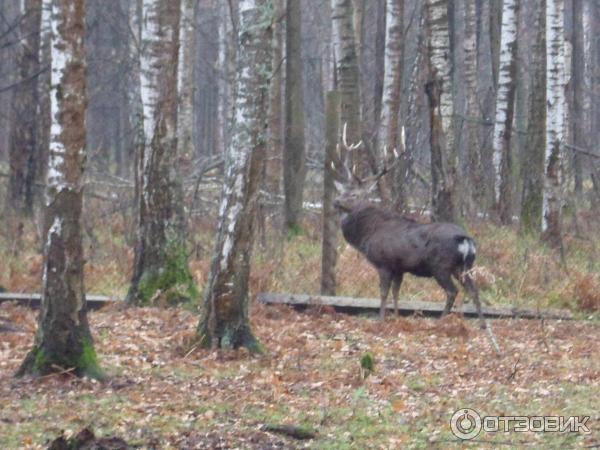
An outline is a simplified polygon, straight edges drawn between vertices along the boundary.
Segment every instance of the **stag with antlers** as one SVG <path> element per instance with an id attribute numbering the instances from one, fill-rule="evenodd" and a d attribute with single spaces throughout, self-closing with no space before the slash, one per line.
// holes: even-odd
<path id="1" fill-rule="evenodd" d="M 395 161 L 387 161 L 381 171 L 366 178 L 361 178 L 348 166 L 349 154 L 359 149 L 362 143 L 348 144 L 346 138 L 346 127 L 344 126 L 342 141 L 345 156 L 340 155 L 339 148 L 334 160 L 336 178 L 335 185 L 339 195 L 333 203 L 342 216 L 341 224 L 344 237 L 348 243 L 359 251 L 376 269 L 379 275 L 381 299 L 380 310 L 380 319 L 384 320 L 388 294 L 391 286 L 395 312 L 398 313 L 398 299 L 400 287 L 405 273 L 409 273 L 417 276 L 434 278 L 446 293 L 445 315 L 450 312 L 458 292 L 453 280 L 457 280 L 468 292 L 474 301 L 481 324 L 481 328 L 485 328 L 478 292 L 470 273 L 476 254 L 476 246 L 474 240 L 460 227 L 451 223 L 436 223 L 422 224 L 372 203 L 370 197 L 379 180 L 398 162 L 398 155 L 393 151 Z"/>

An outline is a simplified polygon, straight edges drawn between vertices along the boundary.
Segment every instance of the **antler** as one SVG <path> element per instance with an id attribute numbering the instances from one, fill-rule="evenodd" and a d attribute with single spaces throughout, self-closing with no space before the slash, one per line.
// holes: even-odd
<path id="1" fill-rule="evenodd" d="M 362 144 L 362 140 L 361 140 L 357 143 L 349 145 L 347 141 L 347 122 L 345 122 L 343 127 L 342 140 L 343 143 L 346 150 L 350 152 L 355 150 L 359 148 Z"/>
<path id="2" fill-rule="evenodd" d="M 347 123 L 344 123 L 342 134 L 342 144 L 345 151 L 343 157 L 339 143 L 336 147 L 335 155 L 331 155 L 331 165 L 334 172 L 341 181 L 349 182 L 353 179 L 361 184 L 362 180 L 355 174 L 355 167 L 350 168 L 349 163 L 351 153 L 361 147 L 363 143 L 361 139 L 358 143 L 348 144 L 347 133 Z M 339 171 L 341 167 L 343 173 Z"/>
<path id="3" fill-rule="evenodd" d="M 391 156 L 387 145 L 384 145 L 383 154 L 384 152 L 384 157 L 383 168 L 379 172 L 364 179 L 362 182 L 365 183 L 377 182 L 380 178 L 395 168 L 395 166 L 399 164 L 401 160 L 401 157 L 395 147 L 391 152 Z M 400 141 L 401 153 L 405 153 L 405 131 L 404 127 L 401 128 Z"/>

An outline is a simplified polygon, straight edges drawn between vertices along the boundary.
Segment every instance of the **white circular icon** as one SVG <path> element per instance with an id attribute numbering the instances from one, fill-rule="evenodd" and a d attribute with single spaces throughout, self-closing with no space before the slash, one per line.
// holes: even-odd
<path id="1" fill-rule="evenodd" d="M 456 410 L 451 419 L 450 424 L 452 433 L 457 437 L 464 440 L 469 440 L 475 438 L 480 432 L 482 428 L 482 423 L 480 415 L 475 410 L 467 408 Z"/>

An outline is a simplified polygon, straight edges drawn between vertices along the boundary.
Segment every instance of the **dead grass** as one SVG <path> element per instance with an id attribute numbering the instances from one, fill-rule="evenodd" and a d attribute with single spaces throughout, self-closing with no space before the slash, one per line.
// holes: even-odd
<path id="1" fill-rule="evenodd" d="M 558 307 L 586 313 L 598 311 L 600 260 L 598 253 L 600 246 L 600 232 L 589 225 L 585 236 L 575 233 L 566 235 L 564 257 L 532 238 L 520 236 L 514 227 L 498 227 L 489 223 L 477 222 L 468 227 L 478 244 L 478 255 L 474 274 L 481 291 L 483 301 L 489 304 L 508 303 L 526 307 Z M 264 291 L 315 294 L 319 292 L 320 268 L 320 237 L 317 225 L 309 220 L 305 233 L 289 241 L 273 228 L 267 229 L 265 242 L 256 246 L 250 284 L 252 294 Z M 133 258 L 126 221 L 120 214 L 98 216 L 93 230 L 88 229 L 84 236 L 87 262 L 85 268 L 87 292 L 114 296 L 124 295 L 127 290 Z M 34 225 L 27 223 L 21 235 L 21 242 L 15 243 L 6 231 L 0 235 L 0 285 L 9 291 L 24 292 L 39 291 L 42 269 L 41 245 Z M 378 297 L 378 285 L 376 272 L 361 255 L 345 243 L 340 234 L 338 242 L 338 264 L 336 270 L 339 295 L 362 297 Z M 214 220 L 204 218 L 193 223 L 190 228 L 191 244 L 190 265 L 201 292 L 206 281 L 210 267 L 214 235 Z M 400 293 L 403 299 L 443 301 L 444 293 L 433 280 L 406 276 Z"/>

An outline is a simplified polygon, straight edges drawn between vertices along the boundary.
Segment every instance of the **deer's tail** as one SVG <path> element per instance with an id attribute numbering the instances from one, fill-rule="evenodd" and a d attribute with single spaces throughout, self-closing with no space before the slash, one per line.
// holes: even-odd
<path id="1" fill-rule="evenodd" d="M 475 243 L 473 239 L 467 236 L 459 236 L 457 238 L 458 250 L 462 256 L 463 262 L 463 272 L 470 270 L 473 266 L 476 254 L 476 247 Z"/>

